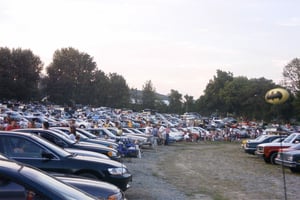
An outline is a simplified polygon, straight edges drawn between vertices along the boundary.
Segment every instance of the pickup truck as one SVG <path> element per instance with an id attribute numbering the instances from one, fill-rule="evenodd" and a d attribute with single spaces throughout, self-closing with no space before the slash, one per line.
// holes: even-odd
<path id="1" fill-rule="evenodd" d="M 277 156 L 279 149 L 286 148 L 290 147 L 300 142 L 300 133 L 292 133 L 281 142 L 277 143 L 278 142 L 269 143 L 265 143 L 257 145 L 257 147 L 255 153 L 258 156 L 264 159 L 265 162 L 268 163 L 276 164 L 275 161 L 275 159 Z"/>

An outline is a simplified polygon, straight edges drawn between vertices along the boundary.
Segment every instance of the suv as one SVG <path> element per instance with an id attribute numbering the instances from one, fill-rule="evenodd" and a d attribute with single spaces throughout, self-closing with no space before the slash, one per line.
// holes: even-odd
<path id="1" fill-rule="evenodd" d="M 270 163 L 275 164 L 275 159 L 277 156 L 279 149 L 283 148 L 287 148 L 296 144 L 300 142 L 300 133 L 292 133 L 281 142 L 278 143 L 278 142 L 269 143 L 259 144 L 256 149 L 255 154 L 263 158 L 266 163 Z"/>

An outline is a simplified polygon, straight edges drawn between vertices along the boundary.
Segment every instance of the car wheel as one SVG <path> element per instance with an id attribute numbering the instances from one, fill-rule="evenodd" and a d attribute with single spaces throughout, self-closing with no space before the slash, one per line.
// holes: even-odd
<path id="1" fill-rule="evenodd" d="M 275 152 L 271 154 L 270 159 L 271 163 L 275 165 L 276 164 L 277 164 L 275 161 L 276 156 L 277 158 L 277 152 Z"/>
<path id="2" fill-rule="evenodd" d="M 80 125 L 79 128 L 83 128 L 82 129 L 86 128 L 85 125 Z"/>
<path id="3" fill-rule="evenodd" d="M 86 173 L 82 173 L 78 175 L 88 178 L 95 179 L 99 179 L 95 174 L 88 172 Z"/>

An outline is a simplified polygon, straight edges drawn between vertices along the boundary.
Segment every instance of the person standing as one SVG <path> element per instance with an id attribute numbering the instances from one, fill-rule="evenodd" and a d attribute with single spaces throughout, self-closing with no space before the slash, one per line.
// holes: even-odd
<path id="1" fill-rule="evenodd" d="M 159 144 L 163 144 L 161 145 L 165 144 L 165 136 L 166 138 L 165 131 L 165 127 L 159 123 L 159 125 L 157 126 L 159 126 L 158 130 Z"/>
<path id="2" fill-rule="evenodd" d="M 47 121 L 44 121 L 42 127 L 43 129 L 48 130 L 50 125 L 49 124 Z"/>
<path id="3" fill-rule="evenodd" d="M 6 126 L 5 131 L 9 131 L 15 129 L 19 129 L 20 127 L 17 123 L 17 121 L 15 119 L 11 118 L 9 124 Z"/>
<path id="4" fill-rule="evenodd" d="M 70 134 L 69 135 L 70 139 L 76 142 L 79 142 L 80 138 L 80 137 L 76 132 L 76 127 L 74 126 L 70 126 Z"/>
<path id="5" fill-rule="evenodd" d="M 169 137 L 170 131 L 170 127 L 168 124 L 165 130 L 165 143 L 163 144 L 168 145 L 169 145 Z"/>
<path id="6" fill-rule="evenodd" d="M 105 124 L 104 122 L 103 127 L 107 128 L 110 127 L 110 120 L 108 119 L 106 119 Z"/>

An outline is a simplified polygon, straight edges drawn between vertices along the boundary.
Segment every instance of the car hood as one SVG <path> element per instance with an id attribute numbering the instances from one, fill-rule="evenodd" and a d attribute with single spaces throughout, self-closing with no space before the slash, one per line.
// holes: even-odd
<path id="1" fill-rule="evenodd" d="M 112 160 L 108 159 L 105 159 L 93 157 L 77 155 L 75 157 L 74 155 L 71 159 L 81 160 L 84 161 L 82 160 L 89 162 L 89 161 L 92 162 L 98 162 L 98 163 L 103 165 L 103 164 L 112 166 L 113 167 L 122 167 L 127 168 L 124 164 L 117 161 Z"/>
<path id="2" fill-rule="evenodd" d="M 92 148 L 96 148 L 109 151 L 112 151 L 113 149 L 109 147 L 99 144 L 90 143 L 88 142 L 84 142 L 80 141 L 79 143 L 75 143 L 72 145 L 76 146 L 81 147 L 79 146 L 83 147 Z"/>
<path id="3" fill-rule="evenodd" d="M 58 175 L 54 174 L 55 177 L 64 182 L 72 185 L 81 189 L 89 187 L 92 187 L 98 192 L 102 194 L 105 193 L 109 193 L 111 194 L 120 192 L 120 189 L 116 186 L 109 183 L 97 180 L 92 180 L 87 178 L 79 177 L 74 177 L 66 175 Z M 93 195 L 95 195 L 94 193 Z"/>
<path id="4" fill-rule="evenodd" d="M 300 155 L 300 150 L 293 150 L 291 151 L 283 152 L 283 154 L 288 155 Z"/>
<path id="5" fill-rule="evenodd" d="M 109 157 L 101 153 L 94 152 L 92 151 L 84 150 L 69 148 L 64 148 L 64 150 L 68 151 L 68 152 L 77 154 L 78 155 L 84 156 L 88 156 L 100 158 L 105 159 L 110 159 Z"/>
<path id="6" fill-rule="evenodd" d="M 280 146 L 284 147 L 288 147 L 294 145 L 290 143 L 280 143 L 276 142 L 272 143 L 273 142 L 269 143 L 266 143 L 260 144 L 257 146 L 262 147 L 273 147 L 271 146 L 278 147 L 282 147 Z"/>

